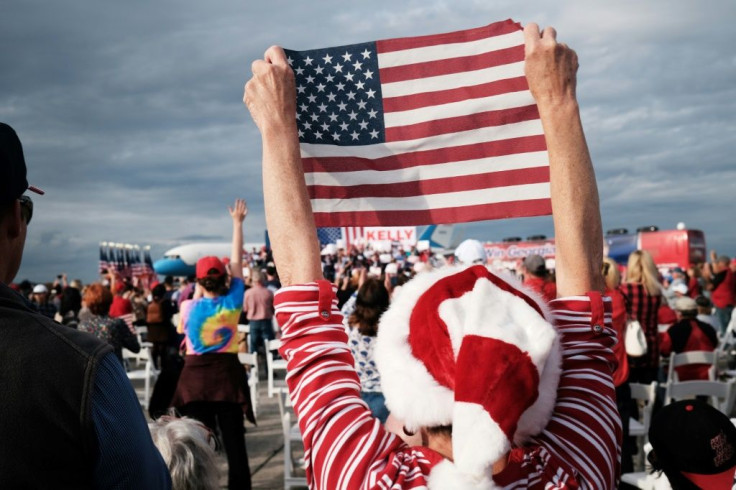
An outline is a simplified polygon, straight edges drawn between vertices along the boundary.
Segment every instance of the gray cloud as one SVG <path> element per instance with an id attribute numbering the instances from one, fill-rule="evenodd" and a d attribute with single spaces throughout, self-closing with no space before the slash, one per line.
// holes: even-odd
<path id="1" fill-rule="evenodd" d="M 272 44 L 303 49 L 468 28 L 507 18 L 557 27 L 560 38 L 575 48 L 580 55 L 579 96 L 588 139 L 598 173 L 604 227 L 634 227 L 652 223 L 668 229 L 680 221 L 705 231 L 709 246 L 734 256 L 736 245 L 725 221 L 734 206 L 733 182 L 736 174 L 733 158 L 736 104 L 736 57 L 733 53 L 730 21 L 736 17 L 736 4 L 727 0 L 694 3 L 688 1 L 612 2 L 602 5 L 582 1 L 560 2 L 415 1 L 350 4 L 343 2 L 207 2 L 177 1 L 105 3 L 77 0 L 53 3 L 34 0 L 6 0 L 0 20 L 0 119 L 15 126 L 24 144 L 31 182 L 48 191 L 37 203 L 19 279 L 47 280 L 62 270 L 87 280 L 95 278 L 98 242 L 107 240 L 152 245 L 154 256 L 179 243 L 204 237 L 227 239 L 230 233 L 226 205 L 241 195 L 250 202 L 245 240 L 262 242 L 265 225 L 260 180 L 260 138 L 241 101 L 250 63 Z M 550 217 L 467 224 L 466 235 L 493 241 L 509 235 L 553 234 Z"/>

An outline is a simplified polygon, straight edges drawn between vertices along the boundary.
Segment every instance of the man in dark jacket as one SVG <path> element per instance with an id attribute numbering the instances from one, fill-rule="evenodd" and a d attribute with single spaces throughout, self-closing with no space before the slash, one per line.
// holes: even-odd
<path id="1" fill-rule="evenodd" d="M 0 392 L 3 396 L 0 414 L 0 488 L 171 488 L 171 482 L 166 465 L 153 443 L 136 396 L 122 367 L 109 346 L 91 335 L 62 326 L 33 310 L 25 299 L 7 286 L 14 278 L 20 266 L 28 226 L 33 213 L 32 200 L 23 194 L 28 190 L 40 194 L 44 192 L 28 185 L 22 147 L 14 129 L 0 122 L 0 373 Z"/>
<path id="2" fill-rule="evenodd" d="M 697 304 L 691 297 L 683 296 L 674 301 L 677 320 L 660 338 L 660 353 L 667 357 L 671 352 L 678 353 L 697 351 L 713 351 L 719 343 L 716 332 L 712 326 L 697 319 Z M 680 381 L 697 380 L 707 380 L 710 365 L 704 364 L 690 364 L 675 368 Z"/>

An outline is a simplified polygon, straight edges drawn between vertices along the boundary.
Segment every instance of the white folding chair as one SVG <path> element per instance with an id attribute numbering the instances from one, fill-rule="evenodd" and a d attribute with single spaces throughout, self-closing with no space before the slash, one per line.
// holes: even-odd
<path id="1" fill-rule="evenodd" d="M 662 473 L 653 473 L 650 466 L 648 462 L 643 471 L 621 474 L 621 482 L 642 490 L 662 490 L 671 488 L 666 476 Z M 652 447 L 650 443 L 646 443 L 641 450 L 645 460 Z"/>
<path id="2" fill-rule="evenodd" d="M 713 381 L 716 379 L 717 352 L 713 351 L 691 351 L 677 354 L 673 353 L 670 356 L 667 381 L 670 382 L 680 382 L 675 368 L 691 364 L 709 364 L 708 376 L 708 380 Z"/>
<path id="3" fill-rule="evenodd" d="M 275 339 L 267 341 L 266 346 L 266 354 L 268 382 L 268 395 L 271 399 L 277 392 L 284 391 L 288 392 L 285 381 L 281 380 L 275 381 L 274 371 L 282 371 L 286 374 L 287 364 L 286 359 L 274 359 L 274 352 L 277 351 L 281 343 L 279 339 Z"/>
<path id="4" fill-rule="evenodd" d="M 628 435 L 637 438 L 637 446 L 639 449 L 638 456 L 639 467 L 643 467 L 644 463 L 644 453 L 641 448 L 648 442 L 648 432 L 656 396 L 658 382 L 653 382 L 649 384 L 630 383 L 631 395 L 632 400 L 637 401 L 638 411 L 638 418 L 630 417 Z"/>
<path id="5" fill-rule="evenodd" d="M 250 391 L 250 396 L 252 404 L 253 413 L 257 416 L 258 398 L 259 374 L 258 367 L 258 353 L 238 353 L 239 360 L 244 366 L 248 366 L 248 383 Z"/>
<path id="6" fill-rule="evenodd" d="M 247 324 L 238 324 L 237 329 L 240 334 L 243 334 L 243 340 L 245 343 L 246 348 L 249 348 L 250 344 L 249 345 L 250 326 Z"/>
<path id="7" fill-rule="evenodd" d="M 687 399 L 702 396 L 710 397 L 712 406 L 713 406 L 730 417 L 733 406 L 734 398 L 734 386 L 736 380 L 731 380 L 726 382 L 714 381 L 672 381 L 668 382 L 665 397 L 665 404 L 668 404 L 675 400 Z"/>
<path id="8" fill-rule="evenodd" d="M 144 368 L 132 369 L 128 370 L 126 374 L 131 382 L 138 380 L 144 380 L 143 399 L 141 401 L 142 406 L 147 407 L 149 403 L 153 384 L 154 384 L 158 376 L 159 372 L 155 369 L 151 352 L 151 346 L 144 343 L 139 353 L 134 353 L 124 348 L 122 350 L 124 360 L 135 361 L 137 365 L 141 359 L 145 359 Z"/>
<path id="9" fill-rule="evenodd" d="M 301 435 L 298 424 L 291 424 L 291 415 L 288 411 L 282 414 L 282 429 L 284 440 L 284 489 L 288 490 L 294 487 L 303 487 L 307 486 L 307 481 L 303 471 L 299 471 L 300 468 L 295 463 L 292 452 L 292 443 L 297 443 L 302 444 Z"/>
<path id="10" fill-rule="evenodd" d="M 146 337 L 147 337 L 148 326 L 135 326 L 135 329 L 136 333 L 139 343 L 143 344 L 142 343 L 147 341 Z"/>
<path id="11" fill-rule="evenodd" d="M 629 428 L 629 436 L 646 436 L 650 424 L 653 407 L 656 398 L 657 382 L 653 382 L 650 384 L 630 383 L 631 393 L 631 398 L 637 401 L 639 408 L 639 415 L 638 419 L 631 418 Z"/>

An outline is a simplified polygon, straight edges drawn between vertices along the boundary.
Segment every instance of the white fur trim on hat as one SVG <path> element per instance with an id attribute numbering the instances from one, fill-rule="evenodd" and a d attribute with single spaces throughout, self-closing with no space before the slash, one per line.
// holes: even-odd
<path id="1" fill-rule="evenodd" d="M 498 488 L 493 481 L 491 476 L 472 477 L 462 472 L 449 460 L 445 460 L 435 465 L 431 470 L 428 481 L 428 490 L 446 490 L 450 489 L 457 490 L 492 490 Z"/>
<path id="2" fill-rule="evenodd" d="M 453 450 L 456 467 L 475 481 L 489 475 L 494 462 L 512 447 L 507 431 L 512 431 L 513 443 L 520 445 L 545 427 L 553 410 L 560 373 L 559 339 L 544 303 L 513 279 L 494 276 L 480 265 L 468 268 L 450 267 L 426 273 L 408 282 L 381 319 L 375 353 L 387 407 L 410 430 L 447 425 L 453 425 Z M 433 343 L 429 348 L 421 337 L 425 332 L 443 346 L 446 354 L 448 337 L 455 365 L 448 367 L 432 356 Z M 529 386 L 527 401 L 532 404 L 519 414 L 506 407 L 506 399 L 493 397 L 521 396 L 521 385 Z M 411 319 L 420 300 L 427 311 L 418 312 L 417 318 L 430 315 L 429 326 L 415 322 L 413 331 L 415 346 L 410 345 Z M 509 365 L 483 370 L 486 354 L 499 356 Z M 444 384 L 429 371 L 445 379 Z M 429 357 L 423 362 L 416 355 Z M 416 353 L 416 348 L 429 350 Z"/>

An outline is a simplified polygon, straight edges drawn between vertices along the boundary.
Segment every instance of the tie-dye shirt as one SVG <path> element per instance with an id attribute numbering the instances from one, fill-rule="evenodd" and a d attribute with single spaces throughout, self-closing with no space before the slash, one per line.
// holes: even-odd
<path id="1" fill-rule="evenodd" d="M 202 298 L 184 301 L 180 309 L 180 319 L 178 331 L 186 334 L 186 351 L 188 355 L 198 355 L 210 353 L 238 353 L 238 345 L 237 325 L 242 310 L 244 293 L 244 282 L 238 278 L 232 278 L 228 294 L 214 298 Z"/>

